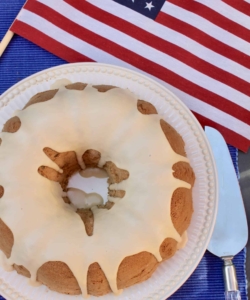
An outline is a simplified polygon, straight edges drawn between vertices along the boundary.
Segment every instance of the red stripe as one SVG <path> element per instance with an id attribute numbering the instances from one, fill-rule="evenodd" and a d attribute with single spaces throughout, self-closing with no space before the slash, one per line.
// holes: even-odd
<path id="1" fill-rule="evenodd" d="M 93 60 L 83 55 L 60 43 L 41 32 L 34 28 L 18 20 L 16 20 L 13 24 L 10 30 L 25 38 L 31 41 L 41 47 L 65 60 L 69 62 L 92 62 Z"/>
<path id="2" fill-rule="evenodd" d="M 242 0 L 223 0 L 223 2 L 224 2 L 231 6 L 237 10 L 249 16 L 250 16 L 250 4 Z"/>
<path id="3" fill-rule="evenodd" d="M 250 56 L 247 55 L 221 42 L 205 33 L 197 28 L 178 19 L 164 13 L 160 12 L 157 17 L 156 21 L 163 25 L 183 34 L 215 52 L 221 54 L 221 55 L 230 59 L 250 69 Z"/>
<path id="4" fill-rule="evenodd" d="M 151 61 L 104 38 L 82 27 L 66 18 L 48 7 L 38 2 L 32 2 L 25 8 L 45 18 L 52 23 L 57 26 L 84 41 L 134 66 L 167 82 L 177 88 L 227 113 L 237 118 L 250 125 L 250 113 L 245 109 L 212 92 L 201 87 L 187 80 L 173 72 Z"/>
<path id="5" fill-rule="evenodd" d="M 249 140 L 243 136 L 238 134 L 235 132 L 215 122 L 210 120 L 203 116 L 199 114 L 192 112 L 204 128 L 204 126 L 209 126 L 217 129 L 223 136 L 227 142 L 229 144 L 245 152 L 246 153 L 247 152 L 250 145 L 250 140 Z"/>
<path id="6" fill-rule="evenodd" d="M 248 29 L 233 21 L 220 14 L 212 9 L 198 2 L 192 0 L 186 1 L 188 0 L 168 0 L 168 2 L 170 2 L 176 5 L 196 14 L 208 20 L 219 27 L 220 27 L 233 34 L 248 42 L 250 42 L 250 32 Z M 241 0 L 236 0 L 234 1 L 238 2 Z"/>
<path id="7" fill-rule="evenodd" d="M 120 18 L 102 10 L 99 8 L 87 2 L 81 2 L 73 0 L 67 0 L 64 2 L 67 2 L 78 10 L 81 11 L 89 16 L 98 20 L 109 26 L 118 30 L 156 49 L 173 57 L 206 75 L 226 84 L 235 89 L 249 96 L 250 96 L 250 84 L 246 81 L 203 60 L 180 47 L 175 45 L 156 36 Z"/>

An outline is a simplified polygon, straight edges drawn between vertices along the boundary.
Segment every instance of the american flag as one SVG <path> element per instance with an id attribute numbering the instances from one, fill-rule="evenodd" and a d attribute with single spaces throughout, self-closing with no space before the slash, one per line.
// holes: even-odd
<path id="1" fill-rule="evenodd" d="M 28 0 L 10 29 L 69 62 L 94 61 L 113 64 L 137 70 L 155 78 L 180 98 L 192 111 L 202 125 L 207 125 L 217 128 L 224 136 L 227 142 L 246 152 L 250 144 L 250 12 L 250 0 L 109 0 Z"/>

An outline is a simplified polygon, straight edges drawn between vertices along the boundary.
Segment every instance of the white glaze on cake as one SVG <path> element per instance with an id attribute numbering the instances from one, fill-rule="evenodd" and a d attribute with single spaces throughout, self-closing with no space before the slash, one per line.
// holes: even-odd
<path id="1" fill-rule="evenodd" d="M 77 208 L 82 209 L 88 209 L 95 206 L 104 204 L 103 198 L 97 193 L 93 192 L 94 193 L 87 193 L 82 190 L 73 188 L 69 188 L 67 194 L 68 197 L 71 203 L 71 204 L 75 209 L 76 210 Z"/>
<path id="2" fill-rule="evenodd" d="M 14 263 L 25 266 L 31 273 L 31 281 L 35 282 L 38 268 L 47 261 L 61 261 L 66 263 L 74 274 L 85 297 L 86 296 L 87 272 L 90 264 L 98 262 L 105 274 L 114 293 L 119 293 L 116 282 L 117 273 L 120 263 L 125 257 L 144 251 L 150 252 L 161 262 L 159 247 L 165 238 L 171 237 L 180 242 L 181 238 L 173 226 L 170 215 L 170 205 L 173 192 L 178 187 L 190 188 L 189 184 L 173 177 L 172 165 L 179 161 L 188 161 L 187 159 L 175 153 L 169 144 L 160 126 L 160 115 L 144 115 L 137 111 L 137 97 L 127 90 L 117 88 L 101 93 L 88 85 L 83 91 L 60 89 L 52 100 L 32 105 L 16 114 L 21 120 L 21 128 L 15 133 L 1 133 L 2 143 L 0 147 L 0 183 L 4 188 L 4 195 L 0 200 L 0 217 L 12 231 L 14 236 L 14 244 L 10 259 L 4 259 L 4 263 L 10 266 Z M 118 167 L 129 171 L 129 178 L 120 183 L 111 185 L 111 189 L 126 190 L 126 195 L 123 199 L 107 197 L 116 204 L 110 210 L 94 208 L 94 236 L 88 236 L 81 218 L 75 213 L 73 208 L 62 200 L 62 191 L 60 185 L 41 176 L 37 171 L 40 166 L 45 165 L 60 170 L 43 152 L 43 147 L 49 147 L 59 152 L 75 151 L 80 163 L 82 154 L 88 149 L 95 149 L 101 153 L 100 168 L 108 161 L 112 161 Z"/>
<path id="3" fill-rule="evenodd" d="M 68 190 L 65 194 L 70 200 L 74 207 L 77 209 L 92 207 L 94 202 L 97 205 L 104 204 L 107 202 L 108 186 L 108 176 L 107 172 L 103 169 L 97 168 L 86 168 L 88 169 L 82 170 L 78 173 L 78 172 L 71 177 L 68 184 Z"/>
<path id="4" fill-rule="evenodd" d="M 178 250 L 184 248 L 186 245 L 188 241 L 188 236 L 187 231 L 184 231 L 184 232 L 181 237 L 181 240 L 178 242 L 177 247 Z"/>

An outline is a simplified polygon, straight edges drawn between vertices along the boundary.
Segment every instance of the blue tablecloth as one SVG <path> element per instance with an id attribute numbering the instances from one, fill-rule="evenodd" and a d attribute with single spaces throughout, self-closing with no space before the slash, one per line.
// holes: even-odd
<path id="1" fill-rule="evenodd" d="M 28 41 L 16 35 L 13 39 L 0 60 L 0 95 L 14 84 L 26 77 L 44 69 L 66 63 L 65 61 L 51 54 Z M 224 289 L 222 273 L 222 261 L 208 252 L 207 251 L 197 268 L 192 275 L 182 287 L 173 295 L 168 299 L 173 300 L 189 300 L 193 299 L 206 300 L 224 300 Z M 26 0 L 0 0 L 0 40 L 2 38 Z M 242 296 L 242 300 L 248 299 L 246 286 L 246 274 L 245 267 L 246 253 L 245 249 L 235 257 L 234 262 L 236 266 L 239 286 Z M 229 148 L 237 174 L 238 174 L 238 150 L 231 146 Z M 0 300 L 4 299 L 0 295 Z"/>

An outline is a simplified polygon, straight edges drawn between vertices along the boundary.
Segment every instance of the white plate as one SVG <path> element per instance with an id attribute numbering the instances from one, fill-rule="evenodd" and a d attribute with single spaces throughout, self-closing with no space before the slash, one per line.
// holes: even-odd
<path id="1" fill-rule="evenodd" d="M 67 79 L 74 83 L 78 81 L 93 84 L 105 84 L 118 86 L 122 88 L 128 88 L 140 98 L 152 103 L 165 120 L 179 132 L 185 141 L 187 154 L 196 175 L 196 182 L 193 190 L 194 212 L 188 234 L 189 239 L 185 248 L 178 251 L 174 257 L 161 264 L 149 280 L 124 290 L 123 294 L 117 297 L 112 294 L 100 297 L 104 300 L 129 300 L 156 300 L 165 299 L 175 292 L 190 276 L 200 261 L 206 249 L 211 236 L 215 221 L 218 201 L 218 186 L 215 165 L 208 142 L 202 128 L 188 108 L 171 92 L 155 81 L 138 73 L 120 67 L 96 63 L 77 63 L 64 65 L 45 70 L 29 77 L 16 84 L 2 95 L 0 99 L 0 128 L 12 115 L 15 110 L 20 110 L 34 94 L 50 89 L 50 87 L 56 80 Z M 34 288 L 29 286 L 25 277 L 19 275 L 15 272 L 8 273 L 0 269 L 0 294 L 10 300 L 63 300 L 82 299 L 82 296 L 73 296 L 63 295 L 51 291 L 45 286 Z M 97 299 L 92 296 L 88 299 Z"/>

